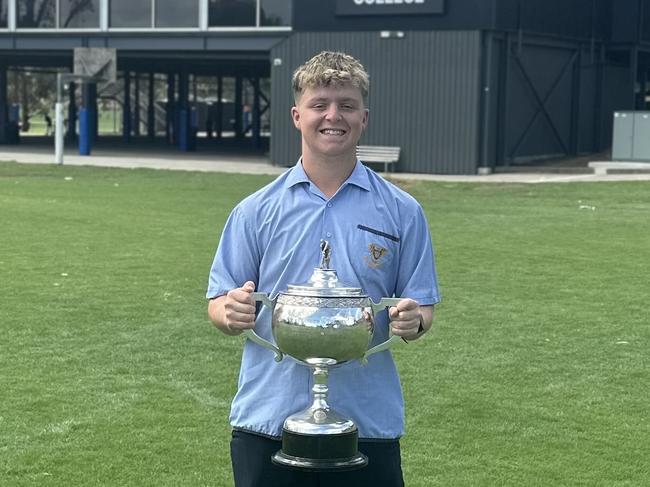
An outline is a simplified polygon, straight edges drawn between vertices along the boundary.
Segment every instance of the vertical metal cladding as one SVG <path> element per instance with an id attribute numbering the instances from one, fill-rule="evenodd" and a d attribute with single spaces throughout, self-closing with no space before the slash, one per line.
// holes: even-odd
<path id="1" fill-rule="evenodd" d="M 290 120 L 289 111 L 293 103 L 290 86 L 291 75 L 294 69 L 321 50 L 341 50 L 359 58 L 370 74 L 371 84 L 368 106 L 370 110 L 369 126 L 360 143 L 371 145 L 399 145 L 402 150 L 399 168 L 400 172 L 451 174 L 475 174 L 478 164 L 478 153 L 480 86 L 480 64 L 481 48 L 479 31 L 437 31 L 431 32 L 405 31 L 402 38 L 381 38 L 378 32 L 296 33 L 271 51 L 273 111 L 272 122 L 271 159 L 277 165 L 292 165 L 300 154 L 300 138 Z"/>

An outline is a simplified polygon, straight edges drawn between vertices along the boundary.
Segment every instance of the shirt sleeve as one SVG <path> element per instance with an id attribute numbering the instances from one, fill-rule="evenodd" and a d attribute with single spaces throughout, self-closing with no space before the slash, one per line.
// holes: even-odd
<path id="1" fill-rule="evenodd" d="M 399 268 L 395 292 L 395 296 L 414 299 L 421 305 L 432 305 L 437 303 L 441 300 L 438 284 L 433 247 L 427 221 L 421 206 L 417 205 L 417 210 L 405 228 L 401 236 L 401 246 Z"/>
<path id="2" fill-rule="evenodd" d="M 232 289 L 240 287 L 247 281 L 253 281 L 257 286 L 258 282 L 260 257 L 257 248 L 256 234 L 252 231 L 252 227 L 240 207 L 236 207 L 230 215 L 226 223 L 210 270 L 206 297 L 210 299 L 223 295 Z"/>

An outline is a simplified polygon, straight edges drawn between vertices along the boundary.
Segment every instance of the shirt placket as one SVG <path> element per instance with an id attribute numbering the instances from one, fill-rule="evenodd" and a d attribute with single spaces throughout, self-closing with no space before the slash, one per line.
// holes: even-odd
<path id="1" fill-rule="evenodd" d="M 321 238 L 330 241 L 335 237 L 334 218 L 333 216 L 334 212 L 333 208 L 335 203 L 334 204 L 331 199 L 324 203 L 325 205 L 323 212 Z"/>

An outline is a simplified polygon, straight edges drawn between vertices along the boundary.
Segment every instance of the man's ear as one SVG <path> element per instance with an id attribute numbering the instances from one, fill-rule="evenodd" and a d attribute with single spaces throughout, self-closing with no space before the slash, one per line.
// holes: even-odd
<path id="1" fill-rule="evenodd" d="M 364 109 L 364 115 L 362 123 L 362 128 L 364 131 L 368 124 L 369 112 L 368 108 Z"/>
<path id="2" fill-rule="evenodd" d="M 295 107 L 297 106 L 293 106 L 291 109 L 291 116 L 295 127 L 299 130 L 300 130 L 300 115 L 299 110 Z"/>

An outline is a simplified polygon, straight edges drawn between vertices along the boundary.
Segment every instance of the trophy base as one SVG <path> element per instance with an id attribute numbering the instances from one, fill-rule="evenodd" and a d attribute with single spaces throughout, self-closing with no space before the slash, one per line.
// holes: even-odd
<path id="1" fill-rule="evenodd" d="M 317 471 L 338 471 L 353 470 L 365 467 L 368 463 L 368 458 L 357 450 L 358 440 L 358 434 L 356 430 L 347 433 L 328 435 L 315 435 L 296 433 L 284 429 L 282 439 L 282 449 L 272 456 L 272 463 L 290 468 Z"/>

